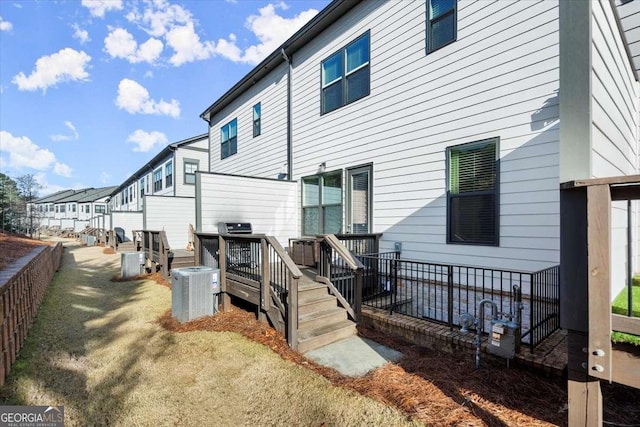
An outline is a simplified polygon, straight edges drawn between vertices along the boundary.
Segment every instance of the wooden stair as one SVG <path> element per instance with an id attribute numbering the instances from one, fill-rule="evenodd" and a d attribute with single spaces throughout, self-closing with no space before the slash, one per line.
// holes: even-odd
<path id="1" fill-rule="evenodd" d="M 189 267 L 195 266 L 195 261 L 194 252 L 178 249 L 180 250 L 172 250 L 169 254 L 169 269 Z"/>
<path id="2" fill-rule="evenodd" d="M 135 252 L 136 250 L 134 243 L 134 242 L 130 241 L 132 242 L 127 242 L 119 243 L 117 249 L 118 252 Z"/>
<path id="3" fill-rule="evenodd" d="M 330 294 L 326 285 L 316 282 L 305 275 L 299 284 L 298 299 L 298 351 L 304 353 L 346 338 L 353 336 L 357 334 L 355 322 L 349 320 L 345 309 L 339 306 L 336 297 Z"/>

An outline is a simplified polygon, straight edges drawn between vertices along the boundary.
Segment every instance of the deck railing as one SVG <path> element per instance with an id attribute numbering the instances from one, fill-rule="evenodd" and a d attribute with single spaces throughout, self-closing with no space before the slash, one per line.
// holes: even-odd
<path id="1" fill-rule="evenodd" d="M 379 242 L 382 235 L 381 233 L 371 233 L 369 234 L 335 234 L 336 238 L 353 254 L 373 254 L 379 252 Z"/>
<path id="2" fill-rule="evenodd" d="M 344 307 L 351 318 L 357 322 L 360 320 L 362 301 L 363 279 L 363 265 L 339 239 L 336 235 L 323 235 L 319 241 L 319 257 L 318 268 L 319 280 L 328 286 L 329 291 L 336 297 L 340 305 Z M 353 239 L 351 242 L 363 241 Z"/>
<path id="3" fill-rule="evenodd" d="M 152 266 L 155 266 L 155 270 L 161 273 L 166 278 L 168 278 L 170 273 L 169 259 L 170 247 L 168 243 L 165 231 L 139 230 L 133 230 L 134 242 L 134 246 L 141 249 L 145 253 L 146 259 L 151 261 Z M 142 245 L 139 244 L 140 237 L 142 240 Z"/>
<path id="4" fill-rule="evenodd" d="M 488 298 L 496 303 L 500 315 L 518 321 L 521 327 L 523 343 L 529 344 L 532 349 L 550 334 L 559 328 L 558 265 L 536 273 L 434 263 L 402 259 L 397 252 L 356 256 L 364 266 L 362 296 L 364 305 L 399 313 L 415 318 L 433 321 L 447 325 L 452 328 L 462 326 L 463 315 L 470 314 L 476 318 L 482 314 L 478 312 L 478 302 Z M 484 330 L 490 330 L 490 319 L 484 319 Z"/>
<path id="5" fill-rule="evenodd" d="M 297 348 L 298 318 L 298 286 L 302 273 L 276 239 L 270 236 L 258 235 L 225 235 L 201 233 L 195 233 L 194 246 L 196 264 L 220 268 L 220 281 L 223 294 L 223 310 L 228 302 L 226 295 L 232 295 L 254 303 L 259 307 L 259 317 L 268 317 L 275 328 L 283 332 L 292 348 Z"/>

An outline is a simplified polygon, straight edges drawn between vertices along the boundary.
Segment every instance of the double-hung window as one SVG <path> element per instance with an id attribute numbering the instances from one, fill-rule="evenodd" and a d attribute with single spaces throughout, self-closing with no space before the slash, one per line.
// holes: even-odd
<path id="1" fill-rule="evenodd" d="M 322 62 L 321 67 L 321 114 L 327 113 L 366 96 L 370 94 L 370 36 L 369 31 L 351 43 Z"/>
<path id="2" fill-rule="evenodd" d="M 140 192 L 140 199 L 142 199 L 145 193 L 145 179 L 144 177 L 140 180 L 139 184 Z"/>
<path id="3" fill-rule="evenodd" d="M 195 160 L 185 159 L 184 164 L 184 184 L 194 185 L 196 181 L 196 173 L 198 169 L 199 165 L 199 161 Z"/>
<path id="4" fill-rule="evenodd" d="M 221 128 L 221 159 L 224 159 L 232 155 L 237 153 L 237 119 L 234 119 L 228 123 Z"/>
<path id="5" fill-rule="evenodd" d="M 162 168 L 159 168 L 153 172 L 153 191 L 156 192 L 162 190 Z"/>
<path id="6" fill-rule="evenodd" d="M 456 40 L 457 25 L 456 0 L 427 0 L 427 53 L 432 52 Z"/>
<path id="7" fill-rule="evenodd" d="M 499 246 L 499 182 L 498 137 L 471 143 L 447 148 L 448 173 L 447 184 L 447 243 L 454 243 Z"/>
<path id="8" fill-rule="evenodd" d="M 327 234 L 332 233 L 339 233 L 342 228 L 342 170 L 302 178 L 303 192 L 302 198 L 303 216 L 303 235 Z"/>
<path id="9" fill-rule="evenodd" d="M 253 137 L 258 137 L 261 133 L 261 103 L 257 103 L 257 104 L 253 106 Z"/>
<path id="10" fill-rule="evenodd" d="M 95 205 L 95 213 L 97 214 L 101 214 L 105 213 L 105 206 L 103 205 Z"/>
<path id="11" fill-rule="evenodd" d="M 173 171 L 172 162 L 168 162 L 165 167 L 165 187 L 167 188 L 172 186 L 173 180 Z"/>

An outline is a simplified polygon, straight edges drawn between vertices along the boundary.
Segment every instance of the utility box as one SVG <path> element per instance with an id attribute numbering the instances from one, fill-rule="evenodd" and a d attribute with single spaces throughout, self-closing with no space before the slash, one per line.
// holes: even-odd
<path id="1" fill-rule="evenodd" d="M 217 301 L 220 290 L 220 285 L 219 280 L 220 276 L 219 269 L 214 269 L 210 267 L 200 266 L 172 269 L 172 315 L 178 319 L 181 323 L 195 319 L 204 316 L 213 315 L 217 310 Z"/>
<path id="2" fill-rule="evenodd" d="M 490 353 L 505 358 L 510 359 L 514 358 L 517 350 L 520 345 L 520 331 L 517 322 L 494 319 L 491 322 L 491 329 L 488 341 L 487 350 Z"/>
<path id="3" fill-rule="evenodd" d="M 124 279 L 137 276 L 143 273 L 145 261 L 144 254 L 140 252 L 126 252 L 121 254 L 121 277 Z"/>
<path id="4" fill-rule="evenodd" d="M 290 255 L 292 259 L 296 265 L 315 267 L 316 266 L 315 249 L 315 244 L 314 240 L 310 239 L 289 239 L 290 247 Z"/>

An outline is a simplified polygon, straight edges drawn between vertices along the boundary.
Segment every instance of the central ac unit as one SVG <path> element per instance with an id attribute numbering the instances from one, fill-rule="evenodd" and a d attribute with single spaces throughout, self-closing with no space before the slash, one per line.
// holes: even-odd
<path id="1" fill-rule="evenodd" d="M 143 273 L 144 261 L 144 254 L 141 252 L 127 252 L 121 254 L 121 278 L 126 279 L 132 277 L 137 276 Z"/>
<path id="2" fill-rule="evenodd" d="M 171 270 L 172 278 L 172 315 L 182 322 L 189 321 L 203 316 L 214 315 L 217 303 L 217 293 L 220 292 L 218 284 L 219 270 L 203 266 L 196 267 L 188 267 Z"/>

